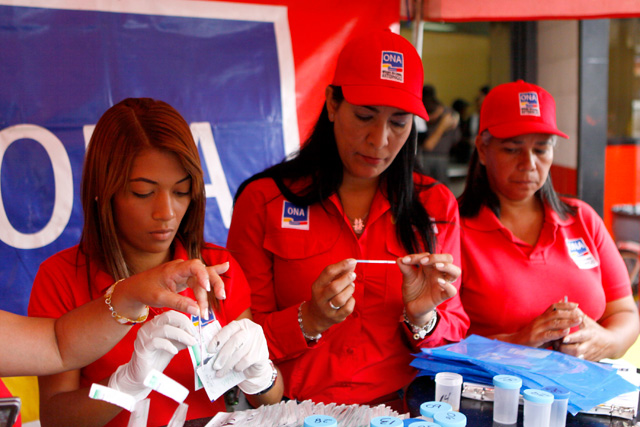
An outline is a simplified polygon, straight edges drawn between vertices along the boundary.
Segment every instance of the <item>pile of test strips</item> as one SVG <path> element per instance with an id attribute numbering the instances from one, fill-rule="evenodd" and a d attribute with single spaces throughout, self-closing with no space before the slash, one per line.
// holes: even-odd
<path id="1" fill-rule="evenodd" d="M 293 400 L 250 410 L 228 413 L 219 413 L 204 427 L 219 427 L 230 426 L 257 427 L 269 426 L 278 427 L 297 427 L 302 426 L 305 418 L 310 415 L 328 415 L 336 419 L 340 427 L 369 427 L 371 419 L 380 416 L 390 416 L 402 419 L 408 418 L 408 414 L 400 414 L 385 405 L 371 407 L 364 405 L 345 405 L 314 403 L 310 401 L 297 402 Z"/>

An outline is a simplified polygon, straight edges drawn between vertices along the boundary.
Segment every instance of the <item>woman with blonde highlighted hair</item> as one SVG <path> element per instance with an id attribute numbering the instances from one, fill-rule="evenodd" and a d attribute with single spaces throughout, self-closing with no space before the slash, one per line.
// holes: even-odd
<path id="1" fill-rule="evenodd" d="M 200 165 L 199 154 L 188 125 L 181 115 L 167 103 L 148 99 L 130 99 L 115 105 L 102 116 L 96 127 L 87 151 L 82 182 L 82 199 L 84 214 L 84 223 L 81 244 L 85 257 L 102 260 L 117 280 L 130 274 L 118 241 L 117 231 L 110 202 L 117 191 L 125 186 L 136 156 L 145 149 L 154 148 L 174 153 L 191 180 L 191 202 L 176 234 L 185 247 L 189 258 L 200 258 L 203 242 L 205 206 L 206 202 L 202 170 Z"/>
<path id="2" fill-rule="evenodd" d="M 120 280 L 170 261 L 198 259 L 208 267 L 211 282 L 222 281 L 224 285 L 209 299 L 215 318 L 223 328 L 208 342 L 200 342 L 200 348 L 206 346 L 209 354 L 216 354 L 215 363 L 209 365 L 220 377 L 232 369 L 243 372 L 246 379 L 238 384 L 253 405 L 278 402 L 282 395 L 282 382 L 269 360 L 266 342 L 261 329 L 251 321 L 249 289 L 244 275 L 236 262 L 226 250 L 204 242 L 205 193 L 198 151 L 188 125 L 181 115 L 167 103 L 146 98 L 131 98 L 114 105 L 98 121 L 86 154 L 82 184 L 82 198 L 85 220 L 80 244 L 54 255 L 42 264 L 35 280 L 29 310 L 31 316 L 56 317 L 104 293 L 107 303 Z M 211 402 L 204 389 L 195 390 L 194 371 L 199 362 L 193 362 L 185 347 L 197 345 L 194 323 L 201 322 L 202 330 L 216 325 L 194 316 L 190 318 L 170 310 L 151 310 L 147 324 L 135 326 L 115 348 L 101 359 L 81 369 L 39 378 L 42 425 L 99 425 L 122 426 L 127 424 L 128 414 L 116 406 L 88 398 L 88 388 L 93 383 L 101 383 L 131 395 L 138 401 L 145 399 L 151 391 L 142 383 L 152 368 L 161 371 L 191 390 L 185 401 L 189 406 L 187 419 L 210 417 L 225 407 L 222 398 Z M 178 404 L 165 396 L 152 394 L 147 425 L 167 425 Z M 115 321 L 126 324 L 145 322 L 145 318 L 131 319 L 118 315 L 118 306 L 112 306 Z M 184 295 L 194 296 L 188 288 Z"/>

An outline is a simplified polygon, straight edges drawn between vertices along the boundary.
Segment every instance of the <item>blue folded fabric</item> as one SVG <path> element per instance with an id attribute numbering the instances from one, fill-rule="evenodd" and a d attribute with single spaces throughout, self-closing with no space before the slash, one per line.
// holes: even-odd
<path id="1" fill-rule="evenodd" d="M 475 335 L 471 335 L 461 342 L 434 348 L 426 348 L 416 355 L 411 365 L 419 370 L 419 376 L 434 376 L 439 372 L 452 372 L 461 374 L 465 381 L 491 385 L 493 376 L 500 374 L 515 375 L 523 380 L 523 389 L 532 388 L 542 388 L 546 386 L 559 386 L 571 392 L 569 400 L 569 411 L 574 415 L 581 410 L 588 410 L 621 394 L 639 389 L 617 374 L 615 369 L 604 364 L 587 361 L 555 351 L 512 344 L 486 338 Z"/>

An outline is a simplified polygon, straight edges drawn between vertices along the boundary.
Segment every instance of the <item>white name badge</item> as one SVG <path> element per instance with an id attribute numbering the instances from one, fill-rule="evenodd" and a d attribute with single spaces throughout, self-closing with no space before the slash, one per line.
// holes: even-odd
<path id="1" fill-rule="evenodd" d="M 570 257 L 580 269 L 591 269 L 599 266 L 599 263 L 592 254 L 582 238 L 577 238 L 573 239 L 565 239 L 566 246 Z"/>

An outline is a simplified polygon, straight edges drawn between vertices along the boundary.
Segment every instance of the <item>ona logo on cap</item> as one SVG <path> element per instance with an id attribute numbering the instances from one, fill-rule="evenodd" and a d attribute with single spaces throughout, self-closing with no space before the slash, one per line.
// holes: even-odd
<path id="1" fill-rule="evenodd" d="M 521 115 L 536 116 L 540 116 L 540 106 L 537 92 L 525 92 L 523 93 L 519 93 L 520 113 Z"/>
<path id="2" fill-rule="evenodd" d="M 282 228 L 286 228 L 302 230 L 309 230 L 309 210 L 308 206 L 302 207 L 297 206 L 290 202 L 285 200 L 283 204 L 282 222 L 281 223 Z"/>
<path id="3" fill-rule="evenodd" d="M 381 72 L 381 79 L 385 80 L 389 80 L 402 83 L 404 82 L 404 62 L 403 53 L 391 51 L 382 51 Z"/>

